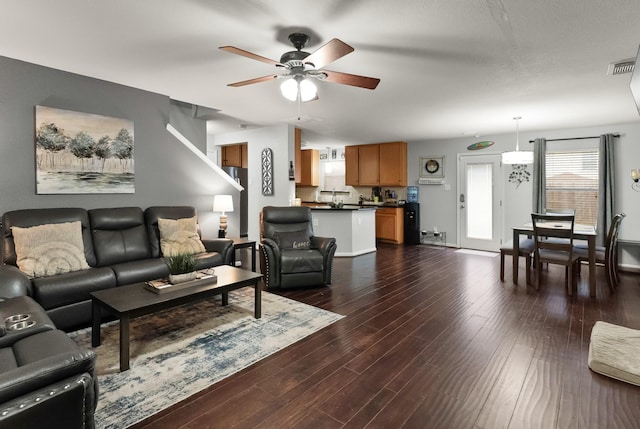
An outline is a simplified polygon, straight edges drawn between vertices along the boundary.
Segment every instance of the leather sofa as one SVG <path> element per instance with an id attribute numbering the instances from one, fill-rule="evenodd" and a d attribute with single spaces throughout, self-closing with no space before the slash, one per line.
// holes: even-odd
<path id="1" fill-rule="evenodd" d="M 39 428 L 67 429 L 80 428 L 94 428 L 94 414 L 98 398 L 98 385 L 95 373 L 95 355 L 93 351 L 80 349 L 64 332 L 57 329 L 40 305 L 29 297 L 23 296 L 0 301 L 0 428 L 24 429 Z"/>
<path id="2" fill-rule="evenodd" d="M 160 234 L 157 219 L 181 219 L 196 216 L 196 208 L 188 206 L 161 206 L 143 209 L 136 207 L 103 208 L 99 209 L 64 208 L 29 209 L 6 212 L 2 217 L 2 260 L 5 264 L 0 267 L 0 297 L 30 296 L 42 306 L 57 328 L 66 332 L 91 325 L 91 305 L 90 292 L 166 277 L 169 273 L 161 254 Z M 85 258 L 90 268 L 46 277 L 28 278 L 17 266 L 16 249 L 11 227 L 25 228 L 40 225 L 71 222 L 80 221 L 82 228 L 82 237 Z M 229 239 L 201 240 L 207 251 L 197 255 L 197 270 L 231 263 L 233 252 L 233 241 Z"/>
<path id="3" fill-rule="evenodd" d="M 337 247 L 335 238 L 314 236 L 311 211 L 309 207 L 281 207 L 267 206 L 262 209 L 260 219 L 260 229 L 261 233 L 260 254 L 261 271 L 265 277 L 265 284 L 268 289 L 278 289 L 325 285 L 332 283 L 332 276 L 333 260 Z"/>

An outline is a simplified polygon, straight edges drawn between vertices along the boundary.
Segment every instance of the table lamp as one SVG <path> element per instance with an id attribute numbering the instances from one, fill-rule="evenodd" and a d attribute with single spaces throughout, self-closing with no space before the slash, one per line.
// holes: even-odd
<path id="1" fill-rule="evenodd" d="M 221 212 L 220 219 L 220 223 L 218 235 L 219 238 L 226 238 L 227 222 L 227 217 L 225 213 L 233 211 L 233 203 L 231 195 L 215 195 L 213 203 L 213 212 Z"/>

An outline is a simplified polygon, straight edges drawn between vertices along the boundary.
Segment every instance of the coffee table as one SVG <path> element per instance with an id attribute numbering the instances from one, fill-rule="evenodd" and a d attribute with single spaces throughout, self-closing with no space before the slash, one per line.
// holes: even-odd
<path id="1" fill-rule="evenodd" d="M 228 305 L 228 292 L 248 286 L 253 286 L 255 291 L 254 314 L 255 318 L 261 318 L 261 292 L 259 282 L 262 274 L 225 265 L 214 268 L 217 281 L 212 282 L 205 279 L 194 281 L 194 286 L 172 291 L 160 293 L 155 293 L 147 289 L 144 282 L 99 291 L 91 293 L 92 303 L 92 347 L 98 347 L 101 342 L 100 327 L 103 311 L 119 317 L 120 355 L 120 371 L 126 371 L 130 368 L 129 355 L 129 338 L 130 320 L 143 315 L 151 314 L 187 303 L 206 299 L 216 295 L 222 295 L 222 305 Z"/>

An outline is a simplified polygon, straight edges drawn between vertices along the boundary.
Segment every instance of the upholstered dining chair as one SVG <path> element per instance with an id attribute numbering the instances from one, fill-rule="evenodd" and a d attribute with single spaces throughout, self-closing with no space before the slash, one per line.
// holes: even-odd
<path id="1" fill-rule="evenodd" d="M 596 247 L 596 264 L 603 266 L 605 270 L 608 286 L 611 292 L 615 292 L 619 284 L 618 267 L 618 233 L 622 220 L 627 216 L 623 212 L 615 215 L 611 223 L 604 246 L 600 246 Z M 576 244 L 574 247 L 574 251 L 579 258 L 579 262 L 588 261 L 588 248 L 586 245 Z M 581 269 L 579 264 L 578 269 Z"/>
<path id="2" fill-rule="evenodd" d="M 332 283 L 332 274 L 333 260 L 337 247 L 335 238 L 321 237 L 314 236 L 311 211 L 309 207 L 280 207 L 268 206 L 263 208 L 260 214 L 260 255 L 261 271 L 264 276 L 267 289 L 273 289 L 324 285 Z"/>
<path id="3" fill-rule="evenodd" d="M 525 257 L 526 273 L 526 283 L 530 285 L 532 254 L 535 247 L 534 240 L 530 238 L 520 237 L 519 246 L 519 251 L 517 256 L 513 256 L 514 254 L 513 241 L 510 241 L 501 246 L 500 251 L 500 280 L 504 281 L 505 256 L 510 255 L 514 257 Z"/>
<path id="4" fill-rule="evenodd" d="M 577 267 L 578 255 L 574 253 L 573 236 L 573 232 L 575 221 L 575 216 L 571 215 L 554 215 L 531 213 L 533 225 L 534 243 L 534 262 L 536 270 L 536 289 L 539 289 L 542 272 L 541 267 L 542 263 L 561 265 L 565 265 L 565 287 L 571 296 L 577 289 L 577 280 L 574 271 Z"/>

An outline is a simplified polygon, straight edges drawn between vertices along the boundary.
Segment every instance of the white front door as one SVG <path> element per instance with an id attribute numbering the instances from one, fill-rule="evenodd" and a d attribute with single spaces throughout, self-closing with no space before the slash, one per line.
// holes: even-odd
<path id="1" fill-rule="evenodd" d="M 489 154 L 485 155 L 458 155 L 458 170 L 459 174 L 458 187 L 458 228 L 459 246 L 464 248 L 493 251 L 498 251 L 500 246 L 500 200 L 502 192 L 500 184 L 501 164 L 501 154 Z"/>

